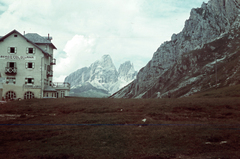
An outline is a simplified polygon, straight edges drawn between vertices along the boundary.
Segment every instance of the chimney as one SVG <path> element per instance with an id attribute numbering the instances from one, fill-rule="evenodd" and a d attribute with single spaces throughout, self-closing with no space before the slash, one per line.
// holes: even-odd
<path id="1" fill-rule="evenodd" d="M 52 36 L 51 38 L 49 33 L 48 32 L 48 36 L 44 36 L 45 39 L 51 41 L 52 40 Z"/>

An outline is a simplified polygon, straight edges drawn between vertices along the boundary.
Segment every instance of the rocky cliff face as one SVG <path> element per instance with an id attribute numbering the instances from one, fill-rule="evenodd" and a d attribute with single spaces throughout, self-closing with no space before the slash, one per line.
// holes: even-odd
<path id="1" fill-rule="evenodd" d="M 129 62 L 131 61 L 126 62 L 120 66 L 119 71 L 117 71 L 115 66 L 112 61 L 111 57 L 108 55 L 104 55 L 101 59 L 101 60 L 96 61 L 88 67 L 85 67 L 78 70 L 72 73 L 68 76 L 65 78 L 65 82 L 69 82 L 71 85 L 71 89 L 70 93 L 74 95 L 81 95 L 91 97 L 97 97 L 108 96 L 114 93 L 127 84 L 136 78 L 137 71 L 134 71 L 133 65 Z"/>
<path id="2" fill-rule="evenodd" d="M 134 68 L 133 63 L 132 65 L 130 61 L 126 61 L 125 63 L 121 64 L 118 70 L 118 78 L 119 80 L 123 80 L 129 83 L 130 82 L 136 77 L 137 73 Z"/>
<path id="3" fill-rule="evenodd" d="M 215 55 L 215 49 L 210 48 L 209 52 L 205 53 L 207 47 L 210 43 L 223 38 L 229 42 L 231 42 L 226 39 L 230 38 L 231 34 L 227 34 L 236 31 L 238 27 L 240 9 L 239 4 L 240 4 L 240 0 L 211 0 L 207 3 L 203 3 L 201 8 L 192 9 L 190 14 L 190 18 L 186 21 L 183 30 L 178 34 L 173 34 L 170 41 L 163 43 L 157 50 L 154 54 L 152 60 L 143 68 L 139 72 L 136 80 L 120 91 L 116 93 L 113 97 L 120 98 L 130 98 L 151 97 L 155 94 L 154 90 L 162 93 L 163 94 L 170 91 L 174 92 L 178 90 L 177 86 L 167 87 L 163 89 L 164 85 L 170 85 L 171 78 L 176 80 L 171 82 L 176 82 L 179 77 L 182 76 L 176 69 L 181 67 L 186 70 L 191 71 L 195 71 L 187 69 L 188 65 L 182 66 L 184 64 L 180 61 L 189 60 L 191 64 L 190 67 L 197 67 L 199 60 L 207 60 L 206 57 L 211 56 L 211 60 L 213 60 L 213 50 Z M 192 51 L 196 51 L 200 54 L 196 56 L 193 56 Z M 185 80 L 193 80 L 188 79 L 189 76 L 185 76 Z M 211 48 L 221 47 L 216 45 Z M 199 69 L 196 69 L 195 72 L 200 71 Z M 185 94 L 190 94 L 187 90 Z M 202 90 L 199 87 L 198 91 Z M 225 46 L 229 44 L 224 43 Z M 222 52 L 222 54 L 228 54 L 223 52 Z"/>

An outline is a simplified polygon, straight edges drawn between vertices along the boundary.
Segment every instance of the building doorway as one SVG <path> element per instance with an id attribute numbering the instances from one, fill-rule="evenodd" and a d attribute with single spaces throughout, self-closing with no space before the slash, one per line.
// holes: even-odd
<path id="1" fill-rule="evenodd" d="M 6 91 L 5 99 L 8 100 L 12 100 L 16 98 L 16 93 L 12 91 L 8 91 L 7 93 Z"/>
<path id="2" fill-rule="evenodd" d="M 34 98 L 34 93 L 30 91 L 26 92 L 24 95 L 24 99 L 30 99 Z"/>

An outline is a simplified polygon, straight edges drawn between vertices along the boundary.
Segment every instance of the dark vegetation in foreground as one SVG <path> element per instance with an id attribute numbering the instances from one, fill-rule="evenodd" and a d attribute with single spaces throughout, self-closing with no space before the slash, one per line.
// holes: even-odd
<path id="1" fill-rule="evenodd" d="M 178 99 L 104 99 L 82 98 L 50 99 L 36 99 L 10 102 L 6 104 L 0 105 L 0 158 L 105 158 L 179 158 L 240 158 L 240 99 L 237 94 L 240 94 L 240 86 L 230 87 L 197 94 L 191 97 Z"/>

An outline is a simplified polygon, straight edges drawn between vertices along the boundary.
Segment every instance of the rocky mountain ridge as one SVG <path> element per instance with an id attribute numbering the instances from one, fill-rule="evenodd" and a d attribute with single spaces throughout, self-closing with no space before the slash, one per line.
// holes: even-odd
<path id="1" fill-rule="evenodd" d="M 148 63 L 147 65 L 140 70 L 137 76 L 137 79 L 112 96 L 114 98 L 145 98 L 156 97 L 156 93 L 160 91 L 162 95 L 166 95 L 169 91 L 177 97 L 190 95 L 191 93 L 211 88 L 213 86 L 203 84 L 197 88 L 193 89 L 192 83 L 199 81 L 196 79 L 209 79 L 204 77 L 205 74 L 210 75 L 205 64 L 210 64 L 209 66 L 215 63 L 222 61 L 231 59 L 230 55 L 234 53 L 238 53 L 238 49 L 236 41 L 238 37 L 236 37 L 239 26 L 240 0 L 211 0 L 207 3 L 203 3 L 201 8 L 191 9 L 190 18 L 186 21 L 183 30 L 178 34 L 173 34 L 170 41 L 163 43 L 154 54 L 152 59 Z M 235 50 L 229 48 L 229 45 L 234 46 L 236 45 Z M 179 70 L 183 70 L 182 74 L 179 74 Z M 224 85 L 234 84 L 228 82 Z M 197 68 L 200 64 L 203 68 Z M 184 72 L 189 70 L 191 74 Z M 217 49 L 222 48 L 225 52 Z M 184 61 L 188 61 L 186 65 Z M 185 91 L 180 91 L 185 88 Z M 204 67 L 207 70 L 203 70 Z M 177 92 L 183 92 L 181 93 L 175 93 Z M 224 46 L 219 46 L 220 44 Z M 178 82 L 182 81 L 182 83 Z"/>
<path id="2" fill-rule="evenodd" d="M 112 61 L 111 57 L 108 55 L 104 55 L 101 59 L 96 61 L 93 63 L 88 67 L 86 67 L 79 69 L 71 74 L 65 78 L 65 82 L 69 82 L 71 85 L 71 89 L 70 94 L 72 95 L 90 97 L 99 97 L 108 96 L 116 92 L 121 88 L 123 87 L 136 78 L 137 73 L 134 69 L 133 64 L 129 61 L 124 62 L 126 63 L 121 64 L 118 71 L 117 71 L 115 66 Z"/>

